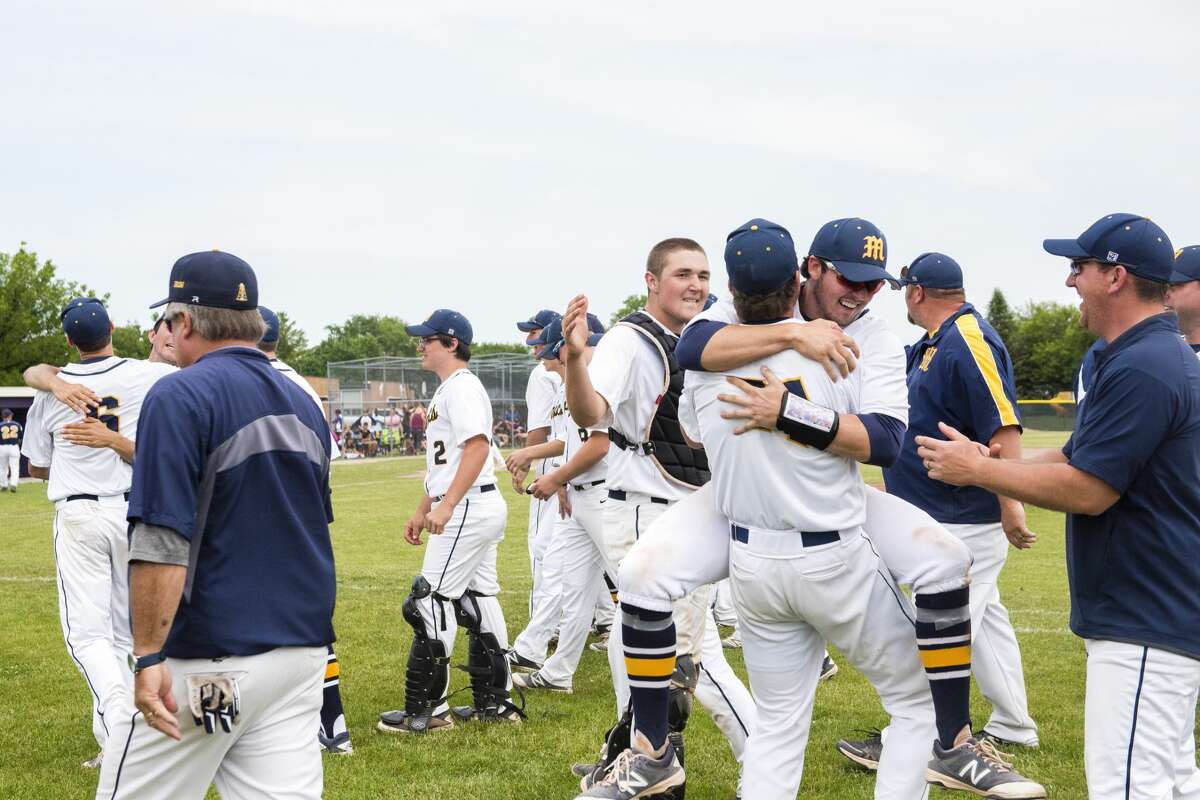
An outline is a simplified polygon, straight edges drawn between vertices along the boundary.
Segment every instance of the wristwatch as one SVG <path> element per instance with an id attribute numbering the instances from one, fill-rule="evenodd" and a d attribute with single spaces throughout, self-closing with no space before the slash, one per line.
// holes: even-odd
<path id="1" fill-rule="evenodd" d="M 128 656 L 128 663 L 131 670 L 135 675 L 143 670 L 161 663 L 165 661 L 167 657 L 164 651 L 160 651 L 139 657 L 135 657 L 131 652 Z"/>

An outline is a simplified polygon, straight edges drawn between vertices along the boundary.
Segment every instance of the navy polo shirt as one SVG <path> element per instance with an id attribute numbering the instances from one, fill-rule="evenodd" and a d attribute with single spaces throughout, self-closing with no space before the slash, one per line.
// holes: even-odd
<path id="1" fill-rule="evenodd" d="M 1160 314 L 1139 323 L 1096 354 L 1093 383 L 1079 409 L 1074 432 L 1063 450 L 1071 465 L 1104 481 L 1122 496 L 1102 515 L 1067 514 L 1066 534 L 1067 566 L 1072 603 L 1070 628 L 1079 636 L 1152 646 L 1200 659 L 1200 495 L 1200 361 L 1179 334 L 1174 314 Z"/>
<path id="2" fill-rule="evenodd" d="M 910 412 L 908 426 L 897 462 L 883 472 L 887 491 L 924 510 L 943 524 L 976 524 L 1000 522 L 999 499 L 992 493 L 976 486 L 957 487 L 931 478 L 917 454 L 916 436 L 945 438 L 938 428 L 939 420 L 952 426 L 974 441 L 987 443 L 1000 427 L 1020 426 L 1012 361 L 1000 336 L 969 303 L 965 303 L 937 329 L 907 348 L 907 379 Z"/>
<path id="3" fill-rule="evenodd" d="M 146 395 L 140 417 L 128 514 L 130 521 L 169 527 L 191 541 L 186 587 L 164 649 L 171 658 L 198 658 L 256 654 L 284 646 L 322 646 L 334 641 L 335 572 L 328 525 L 332 518 L 329 484 L 330 441 L 327 425 L 311 399 L 255 348 L 231 347 L 211 352 L 189 367 L 159 380 Z"/>

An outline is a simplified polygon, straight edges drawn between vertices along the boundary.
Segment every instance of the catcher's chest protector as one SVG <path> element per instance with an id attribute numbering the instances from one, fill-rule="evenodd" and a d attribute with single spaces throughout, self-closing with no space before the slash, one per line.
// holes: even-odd
<path id="1" fill-rule="evenodd" d="M 675 483 L 695 488 L 702 486 L 711 479 L 705 450 L 691 448 L 683 435 L 678 418 L 678 408 L 684 381 L 684 370 L 680 368 L 674 356 L 677 339 L 669 335 L 647 314 L 638 310 L 616 323 L 633 328 L 654 345 L 662 359 L 664 377 L 662 390 L 657 400 L 657 409 L 646 431 L 633 432 L 637 439 L 632 439 L 616 429 L 610 429 L 610 440 L 619 447 L 638 452 L 649 457 L 667 479 Z"/>

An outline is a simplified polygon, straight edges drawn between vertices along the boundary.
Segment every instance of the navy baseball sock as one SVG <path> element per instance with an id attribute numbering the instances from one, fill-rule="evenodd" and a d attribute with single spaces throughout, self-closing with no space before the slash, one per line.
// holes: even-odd
<path id="1" fill-rule="evenodd" d="M 332 647 L 327 645 L 328 653 L 323 687 L 323 702 L 320 714 L 322 729 L 326 738 L 332 739 L 340 732 L 347 730 L 344 718 L 344 712 L 339 690 L 340 670 L 337 657 Z"/>
<path id="2" fill-rule="evenodd" d="M 634 729 L 644 735 L 656 752 L 665 743 L 668 731 L 668 707 L 671 678 L 675 668 L 676 629 L 670 612 L 657 612 L 635 607 L 624 602 L 620 605 L 624 656 L 630 687 Z"/>
<path id="3" fill-rule="evenodd" d="M 971 628 L 968 587 L 945 592 L 914 595 L 917 614 L 916 631 L 921 660 L 930 684 L 940 745 L 944 750 L 953 747 L 959 732 L 971 724 L 969 708 L 971 649 Z"/>

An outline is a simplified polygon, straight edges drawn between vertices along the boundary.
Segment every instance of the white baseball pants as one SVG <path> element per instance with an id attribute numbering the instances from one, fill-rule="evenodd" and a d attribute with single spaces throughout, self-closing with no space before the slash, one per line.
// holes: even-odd
<path id="1" fill-rule="evenodd" d="M 1195 740 L 1197 698 L 1200 687 L 1200 660 L 1150 647 L 1112 641 L 1085 639 L 1087 654 L 1087 675 L 1085 709 L 1085 769 L 1090 800 L 1197 800 L 1200 796 L 1200 771 L 1197 767 Z"/>
<path id="2" fill-rule="evenodd" d="M 558 500 L 556 496 L 546 501 L 530 497 L 528 532 L 528 543 L 531 567 L 532 583 L 529 600 L 529 618 L 532 619 L 542 613 L 545 606 L 557 608 L 561 606 L 561 584 L 554 581 L 553 576 L 549 582 L 546 580 L 544 559 L 552 538 L 554 528 L 559 518 Z M 532 653 L 526 656 L 541 662 L 545 657 L 545 644 L 536 659 Z M 543 474 L 549 467 L 543 466 L 538 474 Z"/>
<path id="3" fill-rule="evenodd" d="M 96 796 L 97 800 L 201 800 L 213 782 L 223 800 L 258 800 L 266 797 L 293 800 L 316 800 L 322 796 L 323 772 L 320 748 L 312 730 L 319 728 L 327 650 L 326 646 L 301 648 L 280 648 L 259 655 L 219 659 L 168 659 L 182 740 L 177 742 L 148 726 L 128 695 L 123 697 L 106 747 Z M 241 712 L 238 723 L 227 734 L 219 727 L 211 735 L 193 721 L 188 705 L 187 676 L 195 674 L 224 673 L 237 678 Z"/>
<path id="4" fill-rule="evenodd" d="M 111 710 L 120 705 L 121 696 L 132 697 L 132 676 L 126 659 L 132 647 L 128 607 L 128 547 L 126 514 L 127 504 L 122 495 L 91 500 L 59 501 L 54 520 L 54 545 L 60 618 L 68 653 L 86 681 L 92 701 L 92 731 L 100 747 L 104 748 L 113 723 Z"/>
<path id="5" fill-rule="evenodd" d="M 944 527 L 970 549 L 973 561 L 970 571 L 970 606 L 972 641 L 972 671 L 982 694 L 992 705 L 992 714 L 985 727 L 986 731 L 1003 739 L 1034 747 L 1038 745 L 1037 725 L 1029 714 L 1020 649 L 1009 615 L 999 597 L 998 580 L 1009 551 L 1009 545 L 1000 523 L 982 524 L 948 524 Z"/>
<path id="6" fill-rule="evenodd" d="M 457 505 L 442 535 L 429 535 L 421 573 L 433 589 L 432 594 L 417 601 L 428 636 L 439 639 L 444 643 L 447 653 L 452 653 L 458 625 L 450 601 L 458 599 L 469 589 L 482 595 L 477 598 L 481 617 L 481 632 L 494 634 L 500 647 L 507 649 L 509 642 L 503 613 L 496 595 L 500 592 L 496 564 L 498 543 L 503 540 L 507 517 L 507 505 L 498 490 L 482 493 L 473 488 Z M 448 674 L 445 686 L 434 688 L 433 697 L 446 697 L 449 680 Z M 448 710 L 448 703 L 444 700 L 432 713 L 441 714 Z"/>
<path id="7" fill-rule="evenodd" d="M 757 726 L 746 747 L 742 776 L 744 796 L 758 800 L 794 800 L 800 787 L 815 693 L 826 639 L 872 682 L 892 720 L 876 776 L 875 799 L 911 800 L 926 797 L 925 768 L 936 732 L 931 694 L 918 654 L 911 605 L 884 569 L 870 542 L 855 530 L 834 544 L 805 548 L 798 533 L 750 529 L 748 543 L 734 542 L 730 554 L 730 571 L 747 669 L 758 706 Z"/>
<path id="8" fill-rule="evenodd" d="M 9 484 L 15 486 L 19 483 L 20 463 L 20 448 L 16 445 L 0 445 L 0 489 L 8 488 Z"/>
<path id="9" fill-rule="evenodd" d="M 709 606 L 710 592 L 707 586 L 699 585 L 662 610 L 672 610 L 677 632 L 676 654 L 689 654 L 703 665 L 695 696 L 725 735 L 737 758 L 753 723 L 755 705 L 749 693 L 728 665 L 715 628 L 710 636 L 705 633 L 711 618 Z M 621 560 L 644 534 L 668 509 L 668 505 L 651 502 L 648 496 L 628 492 L 625 502 L 608 498 L 604 505 L 604 529 L 606 554 L 619 556 L 615 561 L 616 571 L 625 576 L 625 567 Z M 629 689 L 619 620 L 615 620 L 609 640 L 608 655 L 616 692 L 618 718 L 629 704 Z M 619 588 L 619 600 L 641 605 L 636 599 L 625 598 L 624 589 Z M 650 563 L 647 568 L 653 570 L 661 569 L 666 565 Z M 617 582 L 623 588 L 622 578 Z"/>

